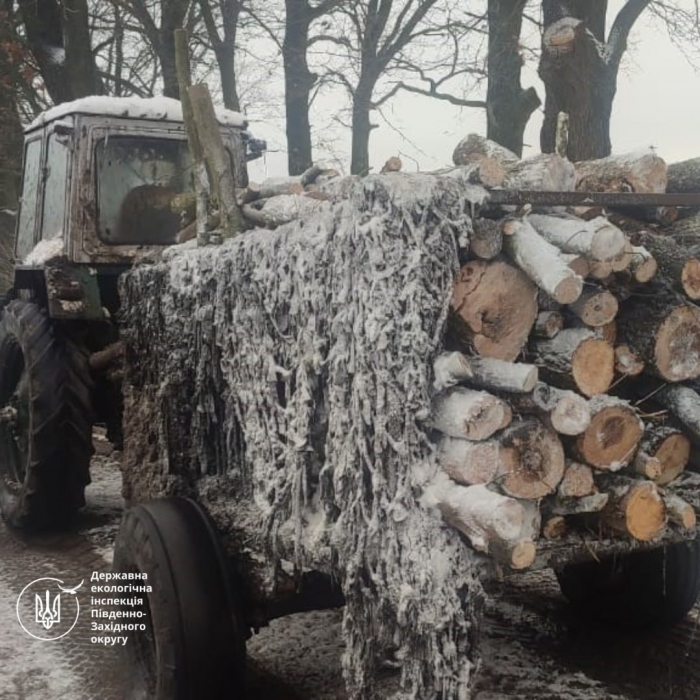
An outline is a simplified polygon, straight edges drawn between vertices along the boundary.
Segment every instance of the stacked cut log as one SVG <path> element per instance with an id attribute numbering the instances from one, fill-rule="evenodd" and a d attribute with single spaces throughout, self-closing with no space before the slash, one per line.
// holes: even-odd
<path id="1" fill-rule="evenodd" d="M 700 462 L 700 380 L 700 326 L 700 311 L 693 302 L 700 298 L 700 225 L 693 228 L 682 211 L 671 214 L 655 210 L 609 211 L 602 208 L 488 208 L 488 204 L 477 212 L 453 293 L 444 353 L 435 360 L 435 401 L 430 420 L 441 470 L 433 498 L 447 523 L 459 529 L 475 547 L 511 569 L 527 568 L 536 560 L 538 541 L 575 539 L 595 532 L 596 539 L 651 542 L 676 534 L 683 536 L 695 527 L 695 507 L 672 492 L 696 452 Z M 554 154 L 522 160 L 495 144 L 472 134 L 454 150 L 455 169 L 440 172 L 467 184 L 532 190 L 664 193 L 669 179 L 666 163 L 653 153 L 632 154 L 574 165 Z M 695 161 L 671 170 L 678 191 L 700 191 L 700 170 Z"/>

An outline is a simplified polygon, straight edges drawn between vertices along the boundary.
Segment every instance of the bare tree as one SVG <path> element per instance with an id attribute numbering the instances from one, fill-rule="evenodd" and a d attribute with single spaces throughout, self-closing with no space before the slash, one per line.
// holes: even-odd
<path id="1" fill-rule="evenodd" d="M 568 155 L 573 161 L 607 156 L 611 152 L 610 121 L 621 59 L 626 49 L 630 31 L 639 17 L 650 4 L 652 0 L 628 0 L 617 14 L 606 38 L 607 0 L 544 0 L 542 4 L 544 31 L 539 71 L 546 88 L 545 117 L 541 133 L 541 147 L 543 152 L 553 152 L 555 145 L 557 112 L 563 111 L 569 114 L 569 136 Z"/>
<path id="2" fill-rule="evenodd" d="M 521 75 L 524 62 L 522 46 L 520 40 L 523 16 L 528 0 L 489 0 L 487 13 L 489 34 L 487 68 L 488 73 L 487 104 L 487 137 L 506 147 L 518 155 L 522 155 L 524 130 L 532 114 L 542 103 L 534 87 L 523 89 L 521 82 Z"/>
<path id="3" fill-rule="evenodd" d="M 365 0 L 339 6 L 348 21 L 335 36 L 334 42 L 344 49 L 349 62 L 348 68 L 331 71 L 336 81 L 345 86 L 352 100 L 352 154 L 351 171 L 359 175 L 369 172 L 369 140 L 372 129 L 377 126 L 371 122 L 371 112 L 380 108 L 402 90 L 445 101 L 457 106 L 485 108 L 486 104 L 482 99 L 469 99 L 463 78 L 478 79 L 485 77 L 485 68 L 464 49 L 468 44 L 464 38 L 472 32 L 486 32 L 478 27 L 483 18 L 461 12 L 460 3 L 449 0 Z"/>
<path id="4" fill-rule="evenodd" d="M 156 54 L 161 70 L 164 96 L 179 98 L 179 91 L 175 59 L 174 30 L 184 26 L 190 7 L 190 0 L 124 0 L 123 4 L 124 8 L 140 26 L 145 36 Z M 22 0 L 26 2 L 31 0 Z"/>
<path id="5" fill-rule="evenodd" d="M 215 16 L 211 0 L 199 0 L 199 6 L 208 37 L 219 68 L 224 106 L 229 109 L 240 111 L 240 103 L 238 92 L 236 71 L 235 54 L 241 15 L 247 4 L 246 0 L 217 0 L 218 17 Z"/>

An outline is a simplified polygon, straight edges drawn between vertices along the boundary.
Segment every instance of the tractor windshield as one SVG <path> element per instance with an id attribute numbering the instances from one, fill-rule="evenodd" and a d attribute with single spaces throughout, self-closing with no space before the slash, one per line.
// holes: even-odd
<path id="1" fill-rule="evenodd" d="M 177 233 L 188 222 L 182 203 L 192 198 L 176 196 L 192 191 L 190 160 L 186 141 L 142 136 L 110 136 L 97 143 L 96 156 L 98 218 L 98 236 L 106 243 L 116 245 L 168 245 L 174 243 Z"/>

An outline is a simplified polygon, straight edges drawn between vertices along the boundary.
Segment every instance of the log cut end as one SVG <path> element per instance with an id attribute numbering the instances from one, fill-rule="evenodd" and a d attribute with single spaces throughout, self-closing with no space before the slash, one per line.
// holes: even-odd
<path id="1" fill-rule="evenodd" d="M 536 545 L 532 540 L 526 539 L 509 545 L 508 551 L 502 553 L 494 552 L 495 558 L 507 564 L 511 570 L 520 570 L 528 568 L 534 563 L 536 556 Z M 498 546 L 493 549 L 497 550 Z"/>
<path id="2" fill-rule="evenodd" d="M 500 437 L 500 442 L 506 447 L 516 450 L 518 455 L 517 467 L 509 472 L 503 472 L 501 486 L 504 493 L 517 498 L 530 499 L 540 498 L 554 491 L 562 479 L 565 463 L 563 448 L 555 433 L 546 429 L 542 424 L 535 420 L 522 420 L 510 426 Z"/>
<path id="3" fill-rule="evenodd" d="M 461 341 L 466 341 L 482 356 L 511 361 L 516 359 L 526 342 L 537 315 L 536 287 L 522 271 L 502 261 L 487 263 L 483 261 L 471 261 L 461 268 L 458 281 L 454 288 L 452 302 L 454 313 L 451 320 L 451 329 Z"/>
<path id="4" fill-rule="evenodd" d="M 623 402 L 609 397 L 596 397 L 597 406 L 590 407 L 593 413 L 589 427 L 577 440 L 577 451 L 584 462 L 600 469 L 615 471 L 620 469 L 631 461 L 643 434 L 642 426 L 634 410 Z"/>
<path id="5" fill-rule="evenodd" d="M 614 375 L 614 351 L 610 343 L 602 339 L 594 338 L 587 338 L 580 343 L 572 355 L 572 375 L 577 386 L 583 394 L 589 397 L 606 392 L 612 383 Z"/>
<path id="6" fill-rule="evenodd" d="M 615 347 L 615 370 L 620 374 L 626 376 L 637 376 L 641 374 L 645 368 L 645 364 L 636 353 L 634 353 L 628 345 L 623 344 Z"/>
<path id="7" fill-rule="evenodd" d="M 683 289 L 688 297 L 692 300 L 696 300 L 700 299 L 700 261 L 695 258 L 690 258 L 685 264 L 681 272 L 681 282 Z"/>
<path id="8" fill-rule="evenodd" d="M 665 505 L 654 483 L 647 481 L 634 483 L 625 489 L 623 493 L 619 493 L 619 498 L 613 500 L 611 510 L 605 514 L 604 521 L 614 529 L 624 532 L 641 541 L 648 541 L 654 539 L 662 530 L 665 524 L 666 516 Z"/>
<path id="9" fill-rule="evenodd" d="M 572 275 L 563 279 L 554 286 L 552 290 L 552 296 L 559 304 L 572 304 L 580 297 L 583 287 L 583 279 L 577 275 L 572 271 Z"/>
<path id="10" fill-rule="evenodd" d="M 658 485 L 666 485 L 675 479 L 683 472 L 690 458 L 690 442 L 687 437 L 680 433 L 673 433 L 661 441 L 658 445 L 654 456 L 660 462 L 660 474 L 657 479 Z"/>
<path id="11" fill-rule="evenodd" d="M 700 376 L 700 315 L 690 306 L 680 306 L 672 310 L 668 315 L 657 331 L 655 347 L 655 358 L 657 371 L 663 379 L 673 382 L 682 381 Z"/>
<path id="12" fill-rule="evenodd" d="M 585 325 L 593 327 L 602 327 L 614 319 L 618 311 L 618 303 L 617 299 L 613 294 L 606 290 L 590 290 L 586 289 L 576 302 L 570 307 Z"/>

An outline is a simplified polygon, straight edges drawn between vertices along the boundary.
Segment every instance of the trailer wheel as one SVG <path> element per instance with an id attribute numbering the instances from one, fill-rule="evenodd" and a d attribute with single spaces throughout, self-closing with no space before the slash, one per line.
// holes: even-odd
<path id="1" fill-rule="evenodd" d="M 5 520 L 15 527 L 36 529 L 64 525 L 84 504 L 84 490 L 89 481 L 89 465 L 92 454 L 92 385 L 86 355 L 57 329 L 38 305 L 23 300 L 11 300 L 3 311 L 0 326 L 0 509 Z"/>
<path id="2" fill-rule="evenodd" d="M 240 606 L 236 598 L 227 564 L 210 521 L 202 508 L 191 500 L 168 498 L 137 506 L 125 512 L 115 544 L 114 569 L 116 573 L 141 575 L 136 585 L 151 586 L 151 592 L 136 594 L 131 592 L 122 598 L 124 609 L 143 614 L 128 619 L 146 628 L 130 632 L 125 648 L 132 686 L 128 697 L 137 700 L 148 698 L 154 700 L 243 699 L 245 695 L 245 639 Z"/>
<path id="3" fill-rule="evenodd" d="M 591 617 L 629 627 L 659 627 L 673 624 L 684 618 L 697 601 L 700 590 L 700 540 L 693 540 L 673 544 L 653 550 L 609 558 L 600 562 L 595 561 L 571 565 L 556 573 L 562 592 L 577 610 Z"/>

